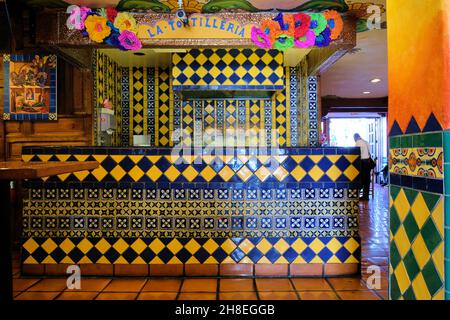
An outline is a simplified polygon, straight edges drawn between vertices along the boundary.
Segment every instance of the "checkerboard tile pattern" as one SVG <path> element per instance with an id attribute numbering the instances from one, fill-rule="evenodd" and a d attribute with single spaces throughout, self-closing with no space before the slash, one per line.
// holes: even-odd
<path id="1" fill-rule="evenodd" d="M 176 67 L 166 69 L 141 67 L 121 68 L 105 54 L 97 52 L 94 59 L 95 71 L 95 104 L 99 103 L 108 96 L 117 112 L 118 129 L 115 145 L 128 146 L 132 144 L 134 135 L 149 134 L 151 146 L 168 147 L 180 142 L 184 146 L 204 146 L 211 139 L 202 139 L 206 130 L 215 128 L 223 132 L 222 139 L 216 139 L 219 145 L 237 146 L 270 145 L 277 143 L 282 147 L 289 146 L 308 145 L 299 138 L 298 128 L 304 128 L 299 120 L 297 95 L 308 96 L 298 87 L 299 76 L 296 68 L 284 68 L 281 64 L 274 66 L 282 60 L 282 54 L 269 51 L 241 50 L 235 51 L 221 49 L 224 60 L 216 63 L 221 66 L 225 63 L 229 64 L 223 71 L 226 75 L 228 68 L 237 69 L 242 79 L 255 76 L 255 79 L 263 79 L 253 71 L 259 68 L 264 75 L 270 69 L 274 75 L 265 75 L 271 82 L 262 81 L 266 90 L 278 90 L 272 100 L 214 100 L 214 110 L 207 110 L 206 106 L 212 106 L 211 101 L 205 100 L 184 101 L 176 94 L 177 80 L 172 76 Z M 230 134 L 239 129 L 251 129 L 259 129 L 259 137 L 240 139 L 241 135 L 237 135 L 237 140 Z M 187 60 L 194 65 L 201 63 L 210 68 L 209 62 L 203 61 L 203 56 L 193 53 L 201 62 Z M 241 65 L 235 66 L 236 60 L 228 59 L 234 55 Z M 248 85 L 237 87 L 248 90 Z M 236 73 L 229 77 L 238 77 Z M 217 76 L 218 80 L 223 80 L 221 76 Z M 248 60 L 242 59 L 248 55 Z M 274 72 L 270 67 L 276 68 Z M 205 79 L 211 75 L 206 74 Z M 272 135 L 272 130 L 277 133 Z M 312 122 L 308 122 L 308 128 Z"/>
<path id="2" fill-rule="evenodd" d="M 390 137 L 390 153 L 389 162 L 391 189 L 390 193 L 391 199 L 390 203 L 391 217 L 390 221 L 391 241 L 390 257 L 391 263 L 391 298 L 414 300 L 444 299 L 445 265 L 444 249 L 445 229 L 445 223 L 444 219 L 446 192 L 444 175 L 445 163 L 444 150 L 446 145 L 443 132 L 416 133 Z"/>
<path id="3" fill-rule="evenodd" d="M 209 264 L 232 263 L 263 263 L 267 264 L 308 263 L 358 263 L 360 246 L 358 238 L 348 238 L 342 237 L 330 238 L 190 238 L 52 238 L 30 237 L 23 243 L 22 260 L 24 264 L 87 263 L 128 264 Z"/>
<path id="4" fill-rule="evenodd" d="M 39 149 L 31 153 L 24 150 L 23 161 L 96 161 L 100 162 L 100 167 L 91 172 L 83 171 L 42 179 L 49 182 L 84 182 L 88 183 L 97 182 L 107 183 L 116 182 L 135 182 L 152 183 L 157 182 L 180 183 L 194 182 L 211 183 L 231 182 L 240 183 L 341 183 L 353 183 L 358 181 L 360 160 L 356 148 L 350 148 L 348 154 L 336 154 L 336 149 L 331 148 L 328 154 L 295 154 L 295 149 L 286 149 L 282 155 L 250 155 L 246 153 L 229 155 L 225 151 L 220 155 L 214 156 L 191 153 L 171 156 L 170 151 L 163 149 L 155 155 L 155 150 L 148 149 L 149 154 L 145 154 L 145 149 L 138 154 L 118 154 L 120 149 L 116 149 L 110 155 L 108 149 L 99 149 L 88 154 L 85 150 L 82 154 L 70 152 L 67 148 L 54 149 Z"/>
<path id="5" fill-rule="evenodd" d="M 172 68 L 173 80 L 174 90 L 191 89 L 245 89 L 260 87 L 270 90 L 278 90 L 283 89 L 284 85 L 283 54 L 279 51 L 275 50 L 229 49 L 192 49 L 185 53 L 174 53 L 172 57 L 173 69 Z"/>
<path id="6" fill-rule="evenodd" d="M 443 223 L 444 215 L 444 201 L 442 195 L 423 192 L 417 190 L 395 186 L 391 186 L 390 199 L 390 228 L 391 246 L 390 253 L 391 293 L 391 299 L 420 300 L 437 299 L 441 301 L 444 297 L 444 233 Z"/>
<path id="7" fill-rule="evenodd" d="M 104 100 L 107 99 L 110 101 L 114 111 L 119 115 L 116 119 L 117 125 L 117 129 L 113 138 L 113 143 L 120 145 L 123 136 L 122 129 L 125 125 L 121 122 L 123 118 L 122 113 L 129 110 L 122 111 L 124 106 L 122 102 L 122 85 L 123 87 L 122 78 L 122 71 L 118 64 L 111 59 L 106 55 L 98 51 L 93 55 L 94 77 L 96 80 L 94 83 L 94 105 L 100 108 Z M 97 122 L 97 117 L 94 117 L 94 132 L 97 132 L 98 123 Z M 98 137 L 94 134 L 94 140 L 97 141 Z"/>
<path id="8" fill-rule="evenodd" d="M 170 68 L 166 68 L 164 69 L 156 69 L 156 85 L 157 95 L 155 100 L 156 104 L 155 109 L 155 119 L 156 127 L 155 146 L 164 147 L 173 146 L 173 142 L 171 136 L 173 129 L 173 94 L 171 86 L 170 72 Z"/>
<path id="9" fill-rule="evenodd" d="M 146 86 L 146 73 L 144 68 L 134 67 L 130 69 L 130 81 L 131 79 L 130 88 L 131 100 L 132 104 L 130 109 L 132 112 L 131 116 L 132 126 L 132 135 L 143 135 L 146 131 L 146 116 L 147 108 L 144 107 L 146 103 L 145 102 L 146 92 L 145 94 Z"/>

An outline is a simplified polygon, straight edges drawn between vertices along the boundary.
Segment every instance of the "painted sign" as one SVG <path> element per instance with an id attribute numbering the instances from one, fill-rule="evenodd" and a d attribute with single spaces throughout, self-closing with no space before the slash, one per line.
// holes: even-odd
<path id="1" fill-rule="evenodd" d="M 189 17 L 189 23 L 186 27 L 180 19 L 161 20 L 152 25 L 148 24 L 140 24 L 138 30 L 138 37 L 141 39 L 205 39 L 209 38 L 224 39 L 250 39 L 253 24 L 245 25 L 244 26 L 233 20 L 227 20 L 217 16 L 206 16 L 202 14 L 194 14 Z"/>
<path id="2" fill-rule="evenodd" d="M 42 55 L 3 55 L 4 67 L 4 105 L 3 120 L 57 120 L 56 107 L 56 74 L 57 60 L 55 55 L 44 56 Z"/>

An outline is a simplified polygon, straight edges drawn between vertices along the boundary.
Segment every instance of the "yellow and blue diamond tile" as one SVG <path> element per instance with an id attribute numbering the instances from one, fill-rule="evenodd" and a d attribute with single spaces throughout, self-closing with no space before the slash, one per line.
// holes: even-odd
<path id="1" fill-rule="evenodd" d="M 103 264 L 205 264 L 238 263 L 294 264 L 311 263 L 358 263 L 360 258 L 360 247 L 358 238 L 348 237 L 278 238 L 149 238 L 145 237 L 133 238 L 102 238 L 30 237 L 22 245 L 22 263 L 27 264 L 55 264 L 59 263 L 78 264 L 92 263 Z"/>
<path id="2" fill-rule="evenodd" d="M 258 87 L 262 87 L 268 90 L 283 90 L 284 83 L 283 53 L 277 50 L 245 49 L 192 49 L 185 53 L 174 53 L 172 57 L 172 64 L 173 86 L 175 90 L 184 89 L 218 88 L 225 89 L 245 89 Z"/>
<path id="3" fill-rule="evenodd" d="M 161 150 L 166 153 L 156 154 L 155 150 L 148 150 L 149 156 L 144 149 L 139 155 L 120 154 L 120 150 L 115 150 L 115 154 L 109 154 L 106 149 L 98 149 L 90 154 L 85 151 L 81 154 L 77 153 L 72 154 L 68 148 L 58 149 L 40 149 L 35 154 L 25 151 L 23 155 L 23 161 L 82 161 L 91 160 L 100 162 L 100 167 L 91 172 L 85 171 L 44 179 L 50 181 L 81 182 L 142 182 L 147 183 L 156 182 L 177 183 L 190 182 L 213 183 L 229 182 L 252 183 L 271 182 L 280 183 L 349 183 L 358 182 L 359 176 L 359 157 L 354 148 L 347 149 L 347 154 L 336 154 L 336 149 L 330 149 L 330 154 L 300 154 L 305 150 L 299 149 L 286 149 L 290 154 L 276 156 L 266 155 L 226 155 L 225 151 L 222 155 L 213 156 L 203 155 L 185 155 L 171 156 L 167 153 L 171 150 Z M 196 161 L 189 161 L 195 157 Z M 269 163 L 273 165 L 267 167 Z"/>
<path id="4" fill-rule="evenodd" d="M 191 101 L 179 101 L 178 108 L 173 108 L 177 98 L 173 90 L 173 81 L 171 69 L 138 67 L 126 68 L 120 68 L 104 54 L 98 52 L 96 63 L 95 99 L 97 104 L 108 97 L 117 108 L 117 119 L 121 127 L 117 134 L 118 144 L 124 146 L 130 145 L 134 135 L 146 134 L 150 135 L 151 145 L 162 147 L 173 146 L 174 140 L 181 141 L 183 145 L 192 146 L 195 140 L 205 146 L 205 141 L 200 141 L 196 136 L 202 134 L 205 130 L 195 119 L 196 103 L 203 105 L 205 101 L 201 100 Z M 266 131 L 259 138 L 269 145 L 273 142 L 268 134 L 273 128 L 279 135 L 278 143 L 282 146 L 290 146 L 290 137 L 291 131 L 289 127 L 293 126 L 294 138 L 297 139 L 295 131 L 296 107 L 296 93 L 291 91 L 290 80 L 295 84 L 295 77 L 285 78 L 283 75 L 279 93 L 275 94 L 274 102 L 267 100 L 271 106 L 268 114 L 266 104 L 264 110 L 264 117 L 258 117 L 264 120 L 260 127 Z M 225 138 L 227 133 L 237 129 L 246 129 L 255 124 L 255 114 L 250 112 L 249 108 L 245 105 L 245 114 L 242 106 L 238 105 L 237 100 L 230 101 L 222 100 L 220 104 L 217 100 L 217 113 L 215 121 L 218 129 L 222 131 Z M 202 123 L 205 124 L 211 121 L 211 113 L 202 113 Z M 224 114 L 223 103 L 236 110 Z M 239 141 L 239 145 L 245 146 L 252 145 L 250 139 Z M 218 142 L 219 145 L 229 145 L 227 139 Z M 175 132 L 173 128 L 182 129 L 182 133 Z M 265 100 L 252 101 L 261 105 Z M 180 104 L 184 106 L 185 112 L 181 112 Z M 289 68 L 284 68 L 285 72 L 289 75 Z M 263 58 L 268 64 L 270 59 Z M 273 102 L 278 105 L 272 107 Z M 176 138 L 173 134 L 180 135 Z M 289 119 L 292 113 L 293 118 Z"/>
<path id="5" fill-rule="evenodd" d="M 157 69 L 157 85 L 156 83 L 157 96 L 155 110 L 155 120 L 156 128 L 155 145 L 161 147 L 173 146 L 173 142 L 171 136 L 173 129 L 173 95 L 170 76 L 170 68 L 160 69 Z"/>

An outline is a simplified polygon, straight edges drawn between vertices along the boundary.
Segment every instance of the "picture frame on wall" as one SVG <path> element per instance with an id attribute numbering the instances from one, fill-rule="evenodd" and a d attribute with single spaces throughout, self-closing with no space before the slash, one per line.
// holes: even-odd
<path id="1" fill-rule="evenodd" d="M 4 75 L 3 120 L 13 120 L 17 121 L 30 120 L 38 121 L 57 120 L 57 59 L 56 55 L 26 54 L 28 55 L 4 55 L 3 58 Z"/>

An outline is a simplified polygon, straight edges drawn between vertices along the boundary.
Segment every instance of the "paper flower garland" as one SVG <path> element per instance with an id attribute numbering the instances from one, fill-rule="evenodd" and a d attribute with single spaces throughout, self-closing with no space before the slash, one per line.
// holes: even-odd
<path id="1" fill-rule="evenodd" d="M 273 20 L 269 19 L 264 19 L 261 24 L 261 29 L 269 38 L 272 45 L 275 43 L 277 37 L 281 34 L 281 30 L 279 24 Z"/>
<path id="2" fill-rule="evenodd" d="M 311 19 L 309 15 L 303 13 L 299 13 L 294 15 L 293 15 L 295 26 L 295 31 L 294 35 L 297 39 L 298 38 L 305 36 L 308 30 L 309 30 Z"/>
<path id="3" fill-rule="evenodd" d="M 68 6 L 66 13 L 70 14 L 65 25 L 71 30 L 80 30 L 84 36 L 97 43 L 103 43 L 124 50 L 138 50 L 142 48 L 142 44 L 137 35 L 138 28 L 136 21 L 133 16 L 127 13 L 123 12 L 118 13 L 114 8 L 92 10 L 86 7 L 79 7 L 75 5 Z"/>
<path id="4" fill-rule="evenodd" d="M 316 37 L 314 32 L 310 30 L 308 30 L 305 36 L 299 38 L 294 41 L 294 45 L 299 48 L 308 48 L 312 47 L 315 43 Z"/>
<path id="5" fill-rule="evenodd" d="M 313 46 L 322 47 L 328 46 L 332 40 L 338 39 L 343 29 L 343 22 L 341 16 L 337 11 L 332 10 L 328 10 L 323 13 L 312 13 L 308 14 L 304 13 L 290 14 L 279 13 L 274 19 L 264 19 L 261 23 L 259 28 L 253 27 L 251 35 L 253 43 L 259 47 L 266 49 L 274 48 L 284 51 L 294 46 L 300 48 L 309 48 Z"/>
<path id="6" fill-rule="evenodd" d="M 342 32 L 343 28 L 343 22 L 342 18 L 338 12 L 332 10 L 328 10 L 323 13 L 325 18 L 327 21 L 327 27 L 331 30 L 331 34 L 330 37 L 332 40 L 336 40 Z"/>
<path id="7" fill-rule="evenodd" d="M 294 45 L 294 37 L 285 35 L 281 35 L 283 36 L 278 37 L 275 43 L 275 48 L 282 51 L 286 50 L 290 48 Z"/>
<path id="8" fill-rule="evenodd" d="M 130 31 L 126 30 L 124 30 L 118 37 L 119 43 L 120 41 L 121 46 L 128 50 L 138 50 L 142 48 L 142 45 L 136 34 Z"/>
<path id="9" fill-rule="evenodd" d="M 120 33 L 126 30 L 136 33 L 137 31 L 137 25 L 136 21 L 133 16 L 127 13 L 123 12 L 119 12 L 116 17 L 114 21 L 114 26 L 119 29 Z"/>
<path id="10" fill-rule="evenodd" d="M 325 28 L 325 30 L 316 37 L 315 41 L 315 45 L 318 47 L 325 47 L 329 45 L 331 41 L 330 34 L 331 36 L 331 31 L 329 28 Z"/>
<path id="11" fill-rule="evenodd" d="M 310 13 L 311 21 L 310 27 L 314 32 L 317 37 L 322 31 L 324 31 L 327 26 L 327 21 L 323 14 L 319 13 L 312 13 L 311 15 Z"/>
<path id="12" fill-rule="evenodd" d="M 98 43 L 102 43 L 104 39 L 110 35 L 111 33 L 111 29 L 107 24 L 107 20 L 103 16 L 89 15 L 84 22 L 86 29 L 90 39 Z"/>
<path id="13" fill-rule="evenodd" d="M 272 42 L 268 35 L 263 31 L 262 30 L 255 27 L 252 28 L 251 37 L 252 41 L 260 47 L 266 49 L 270 49 L 272 46 Z"/>

